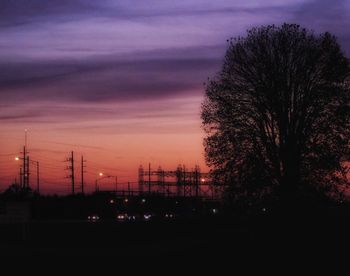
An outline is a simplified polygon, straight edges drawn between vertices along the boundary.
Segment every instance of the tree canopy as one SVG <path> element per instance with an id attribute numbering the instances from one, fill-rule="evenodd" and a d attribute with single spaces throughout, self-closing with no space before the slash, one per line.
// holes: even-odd
<path id="1" fill-rule="evenodd" d="M 350 66 L 335 37 L 328 33 L 318 34 L 294 24 L 284 24 L 280 26 L 271 25 L 250 29 L 245 37 L 232 38 L 229 42 L 221 71 L 206 84 L 205 100 L 202 105 L 202 121 L 206 136 L 204 140 L 207 164 L 211 167 L 215 180 L 227 183 L 236 196 L 243 195 L 260 197 L 275 191 L 288 195 L 304 187 L 311 187 L 331 195 L 338 194 L 346 188 L 347 162 L 349 158 L 350 120 L 350 93 L 349 84 Z"/>

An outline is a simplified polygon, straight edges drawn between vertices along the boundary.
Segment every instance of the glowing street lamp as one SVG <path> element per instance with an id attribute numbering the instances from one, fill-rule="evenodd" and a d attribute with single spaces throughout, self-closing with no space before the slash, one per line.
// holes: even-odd
<path id="1" fill-rule="evenodd" d="M 98 175 L 100 177 L 95 180 L 95 190 L 96 192 L 100 190 L 99 189 L 98 181 L 103 179 L 108 178 L 115 177 L 116 181 L 116 192 L 117 190 L 117 176 L 107 175 L 106 176 L 103 172 L 99 172 Z"/>

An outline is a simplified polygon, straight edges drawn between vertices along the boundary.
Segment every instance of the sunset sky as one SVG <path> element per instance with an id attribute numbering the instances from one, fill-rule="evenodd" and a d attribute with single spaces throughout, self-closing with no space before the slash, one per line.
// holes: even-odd
<path id="1" fill-rule="evenodd" d="M 264 24 L 297 23 L 319 32 L 330 31 L 337 36 L 346 54 L 350 57 L 350 0 L 317 1 L 299 0 L 239 0 L 235 1 L 189 0 L 183 1 L 163 0 L 121 1 L 103 0 L 31 0 L 1 0 L 0 5 L 0 119 L 2 130 L 0 136 L 0 191 L 4 190 L 18 176 L 19 164 L 14 159 L 20 152 L 24 143 L 24 129 L 28 129 L 28 143 L 31 159 L 40 161 L 42 191 L 50 193 L 65 193 L 70 191 L 70 182 L 64 169 L 67 165 L 64 161 L 73 149 L 79 162 L 82 153 L 87 161 L 86 178 L 88 192 L 93 189 L 98 172 L 118 176 L 120 182 L 137 181 L 137 170 L 140 164 L 147 166 L 149 161 L 154 168 L 175 169 L 180 162 L 190 168 L 197 164 L 206 172 L 202 143 L 203 135 L 200 118 L 200 106 L 203 99 L 205 81 L 219 70 L 227 44 L 226 40 L 233 36 L 244 35 L 247 28 Z M 106 189 L 113 187 L 113 183 L 107 179 L 100 183 Z M 77 161 L 76 178 L 79 185 L 80 165 Z M 35 171 L 33 167 L 31 182 L 34 186 Z"/>

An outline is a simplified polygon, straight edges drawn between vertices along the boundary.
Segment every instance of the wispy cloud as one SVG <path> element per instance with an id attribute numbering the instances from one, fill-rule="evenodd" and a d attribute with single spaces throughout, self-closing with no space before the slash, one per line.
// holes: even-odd
<path id="1" fill-rule="evenodd" d="M 138 107 L 138 110 L 129 109 L 123 114 L 137 119 L 139 110 L 145 111 L 140 102 L 150 102 L 160 104 L 162 100 L 197 97 L 198 103 L 203 92 L 202 82 L 219 70 L 226 46 L 225 42 L 227 38 L 244 33 L 246 28 L 256 25 L 287 21 L 299 23 L 323 31 L 328 30 L 337 34 L 344 45 L 345 49 L 349 51 L 345 42 L 350 40 L 349 27 L 349 0 L 339 0 L 336 5 L 330 0 L 266 1 L 218 1 L 200 0 L 182 1 L 158 0 L 130 2 L 130 1 L 55 0 L 51 1 L 37 0 L 27 1 L 23 0 L 9 1 L 0 2 L 0 26 L 2 34 L 0 38 L 0 100 L 2 104 L 0 120 L 4 122 L 48 123 L 66 119 L 68 114 L 72 117 L 88 118 L 93 116 L 97 118 L 104 117 L 106 113 L 100 110 L 102 104 L 111 104 L 130 103 Z M 156 119 L 160 116 L 156 111 L 161 107 L 151 109 Z M 12 108 L 26 103 L 27 109 Z M 46 109 L 56 103 L 56 107 L 47 113 Z M 72 105 L 76 107 L 63 109 L 62 105 Z M 120 112 L 107 115 L 112 116 L 120 116 Z"/>
<path id="2" fill-rule="evenodd" d="M 30 110 L 14 112 L 6 107 L 2 109 L 0 121 L 31 122 L 37 120 L 45 124 L 51 120 L 44 119 L 42 102 L 52 102 L 64 104 L 76 104 L 81 110 L 99 116 L 93 109 L 85 110 L 81 105 L 120 103 L 130 103 L 144 101 L 160 102 L 164 99 L 188 98 L 202 95 L 203 91 L 202 83 L 219 69 L 226 46 L 225 41 L 229 37 L 244 33 L 246 28 L 256 25 L 289 21 L 303 24 L 321 31 L 329 30 L 337 34 L 342 42 L 350 41 L 349 26 L 349 0 L 339 0 L 336 6 L 333 1 L 325 0 L 314 1 L 310 0 L 286 1 L 269 0 L 262 3 L 258 1 L 201 1 L 197 0 L 185 1 L 156 0 L 132 2 L 128 1 L 56 0 L 51 1 L 35 0 L 27 1 L 23 0 L 0 2 L 0 26 L 2 34 L 0 38 L 0 100 L 3 105 L 17 105 L 21 103 L 33 103 Z M 135 111 L 129 110 L 129 116 L 136 115 Z M 73 116 L 76 112 L 72 109 L 67 111 Z M 56 108 L 53 114 L 61 118 Z M 82 111 L 78 116 L 85 117 Z"/>
<path id="3" fill-rule="evenodd" d="M 293 12 L 294 16 L 293 17 L 294 21 L 302 25 L 313 29 L 318 32 L 323 32 L 327 31 L 332 33 L 336 35 L 342 45 L 345 52 L 350 55 L 350 0 L 339 0 L 335 1 L 327 0 L 314 0 L 312 1 L 307 1 L 297 9 Z"/>
<path id="4" fill-rule="evenodd" d="M 29 100 L 35 101 L 53 99 L 60 101 L 72 100 L 89 102 L 137 99 L 149 99 L 173 96 L 180 93 L 200 88 L 202 83 L 201 79 L 205 80 L 208 75 L 219 68 L 219 60 L 211 57 L 193 58 L 180 57 L 176 50 L 173 50 L 173 57 L 163 58 L 150 57 L 146 59 L 131 59 L 127 60 L 112 56 L 111 57 L 98 60 L 93 59 L 82 61 L 78 64 L 67 61 L 18 63 L 2 66 L 6 73 L 0 76 L 0 87 L 2 91 L 0 98 L 3 102 L 24 97 Z"/>

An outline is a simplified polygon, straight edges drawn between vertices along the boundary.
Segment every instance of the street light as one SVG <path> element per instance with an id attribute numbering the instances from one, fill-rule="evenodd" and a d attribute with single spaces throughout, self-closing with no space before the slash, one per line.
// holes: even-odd
<path id="1" fill-rule="evenodd" d="M 99 178 L 98 180 L 97 178 L 95 181 L 95 191 L 97 192 L 99 190 L 98 186 L 98 182 Z M 97 174 L 99 175 L 97 176 L 102 177 L 103 175 L 105 175 L 101 172 Z M 100 181 L 101 179 L 106 178 L 104 177 L 102 178 L 100 178 Z"/>
<path id="2" fill-rule="evenodd" d="M 117 184 L 118 184 L 117 180 L 117 176 L 107 175 L 106 176 L 103 172 L 99 172 L 101 173 L 98 173 L 98 176 L 101 178 L 97 178 L 95 181 L 95 191 L 97 192 L 99 190 L 98 181 L 103 179 L 108 178 L 115 177 L 115 181 L 116 193 L 117 191 Z"/>

